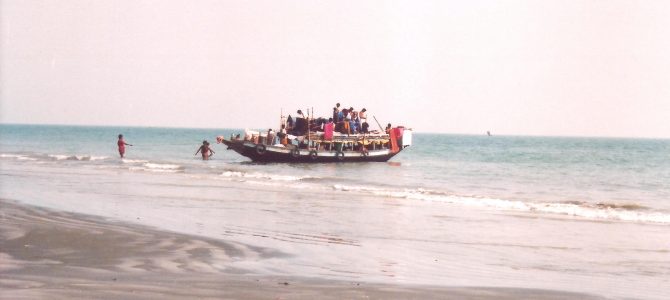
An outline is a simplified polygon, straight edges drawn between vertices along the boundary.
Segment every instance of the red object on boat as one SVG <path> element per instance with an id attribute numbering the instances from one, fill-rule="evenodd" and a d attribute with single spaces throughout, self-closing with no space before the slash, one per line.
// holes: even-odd
<path id="1" fill-rule="evenodd" d="M 400 126 L 399 127 L 393 128 L 393 130 L 396 136 L 396 139 L 398 139 L 402 138 L 404 131 L 404 127 Z"/>
<path id="2" fill-rule="evenodd" d="M 324 126 L 324 140 L 332 140 L 333 138 L 334 124 L 332 123 L 326 123 Z"/>
<path id="3" fill-rule="evenodd" d="M 391 145 L 391 152 L 394 153 L 400 152 L 399 151 L 399 149 L 397 141 L 398 138 L 396 134 L 397 134 L 398 131 L 396 130 L 399 128 L 392 128 L 389 132 L 389 137 Z"/>

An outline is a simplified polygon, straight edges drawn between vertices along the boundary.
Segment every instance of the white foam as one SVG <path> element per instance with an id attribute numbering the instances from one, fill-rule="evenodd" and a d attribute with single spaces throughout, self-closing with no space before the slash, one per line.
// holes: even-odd
<path id="1" fill-rule="evenodd" d="M 178 170 L 183 168 L 179 165 L 171 164 L 148 163 L 145 163 L 143 166 L 146 168 L 150 169 L 165 170 Z"/>
<path id="2" fill-rule="evenodd" d="M 255 185 L 273 187 L 278 187 L 287 188 L 292 190 L 301 189 L 307 189 L 311 188 L 311 186 L 300 183 L 293 183 L 286 185 L 288 184 L 283 182 L 269 181 L 263 181 L 255 180 L 251 179 L 253 180 L 246 180 L 245 183 Z"/>
<path id="3" fill-rule="evenodd" d="M 159 163 L 151 163 L 147 161 L 136 160 L 131 161 L 136 164 L 142 163 L 140 165 L 130 166 L 127 170 L 134 171 L 141 171 L 159 173 L 176 173 L 181 172 L 185 169 L 183 166 L 175 164 Z M 127 159 L 124 163 L 130 163 Z"/>
<path id="4" fill-rule="evenodd" d="M 607 207 L 602 208 L 572 204 L 558 203 L 534 203 L 530 205 L 531 210 L 548 213 L 560 214 L 587 218 L 592 219 L 600 219 L 617 220 L 635 222 L 653 223 L 670 224 L 670 214 L 666 214 L 658 212 L 650 212 Z"/>
<path id="5" fill-rule="evenodd" d="M 18 160 L 33 161 L 37 161 L 37 159 L 35 158 L 30 157 L 26 156 L 22 156 L 17 158 Z"/>
<path id="6" fill-rule="evenodd" d="M 13 158 L 17 160 L 31 161 L 35 161 L 38 159 L 30 157 L 26 155 L 12 154 L 0 154 L 0 157 L 3 158 Z"/>
<path id="7" fill-rule="evenodd" d="M 256 173 L 252 173 L 250 174 L 246 174 L 245 177 L 252 178 L 262 179 L 266 179 L 280 181 L 298 181 L 309 177 L 305 177 L 286 175 L 276 175 L 272 174 Z"/>
<path id="8" fill-rule="evenodd" d="M 48 156 L 56 160 L 65 160 L 69 158 L 71 156 L 65 155 L 61 155 L 52 154 L 48 155 Z"/>
<path id="9" fill-rule="evenodd" d="M 67 155 L 55 154 L 51 154 L 47 156 L 58 161 L 63 160 L 68 160 L 87 161 L 91 161 L 104 160 L 110 157 L 106 156 L 101 156 L 79 155 Z"/>
<path id="10" fill-rule="evenodd" d="M 133 164 L 138 164 L 147 163 L 150 161 L 144 160 L 139 160 L 127 159 L 123 158 L 122 160 L 121 158 L 122 163 Z"/>
<path id="11" fill-rule="evenodd" d="M 269 174 L 261 173 L 247 173 L 236 171 L 226 171 L 220 175 L 224 177 L 236 178 L 259 179 L 264 179 L 278 181 L 298 181 L 304 179 L 311 178 L 313 177 L 306 176 L 302 177 L 298 176 L 284 175 Z"/>
<path id="12" fill-rule="evenodd" d="M 589 219 L 602 220 L 612 220 L 636 222 L 651 223 L 670 224 L 670 214 L 659 212 L 640 211 L 621 208 L 601 206 L 586 203 L 582 204 L 541 202 L 528 202 L 517 200 L 513 200 L 484 197 L 453 195 L 445 193 L 422 189 L 388 190 L 378 188 L 362 186 L 356 186 L 334 185 L 333 189 L 342 191 L 367 193 L 372 195 L 406 199 L 441 202 L 459 205 L 489 209 L 509 211 L 517 211 L 535 213 L 541 213 L 572 216 Z"/>
<path id="13" fill-rule="evenodd" d="M 226 177 L 242 177 L 243 175 L 243 173 L 242 172 L 232 171 L 227 171 L 223 173 L 222 172 L 221 176 Z"/>
<path id="14" fill-rule="evenodd" d="M 343 191 L 365 192 L 376 193 L 381 193 L 385 192 L 385 190 L 378 188 L 369 187 L 361 186 L 349 186 L 345 185 L 335 184 L 334 186 L 333 184 L 333 189 Z"/>
<path id="15" fill-rule="evenodd" d="M 180 169 L 166 169 L 156 168 L 136 167 L 130 167 L 129 170 L 132 171 L 142 171 L 146 172 L 163 173 L 177 173 L 181 171 Z"/>

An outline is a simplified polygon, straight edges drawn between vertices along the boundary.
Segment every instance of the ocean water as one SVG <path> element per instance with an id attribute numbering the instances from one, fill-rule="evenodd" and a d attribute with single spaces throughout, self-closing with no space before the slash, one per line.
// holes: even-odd
<path id="1" fill-rule="evenodd" d="M 261 258 L 249 248 L 248 257 L 221 264 L 220 269 L 259 273 L 284 274 L 351 280 L 461 286 L 498 286 L 544 288 L 590 293 L 617 298 L 624 297 L 662 299 L 668 295 L 663 286 L 670 286 L 670 140 L 646 139 L 446 135 L 415 133 L 414 144 L 387 163 L 304 164 L 257 164 L 214 142 L 216 136 L 242 132 L 242 129 L 199 129 L 0 125 L 0 197 L 35 205 L 83 213 L 180 232 L 230 240 L 283 253 L 285 258 Z M 210 141 L 216 154 L 207 162 L 194 155 L 204 138 Z M 120 132 L 133 147 L 127 147 L 125 160 L 118 157 L 116 141 Z"/>

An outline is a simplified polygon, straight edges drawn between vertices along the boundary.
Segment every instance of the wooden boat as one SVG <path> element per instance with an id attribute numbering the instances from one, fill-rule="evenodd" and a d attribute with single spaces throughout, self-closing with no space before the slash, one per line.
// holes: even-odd
<path id="1" fill-rule="evenodd" d="M 271 134 L 264 134 L 257 132 L 246 132 L 243 138 L 239 135 L 226 139 L 222 137 L 217 137 L 217 142 L 224 143 L 228 148 L 256 162 L 287 162 L 310 163 L 345 162 L 383 162 L 387 161 L 412 144 L 412 130 L 401 127 L 391 128 L 388 134 L 384 133 L 356 134 L 349 135 L 334 133 L 332 138 L 326 139 L 323 132 L 310 132 L 303 136 L 288 136 L 289 143 L 284 144 L 276 143 L 279 139 Z"/>

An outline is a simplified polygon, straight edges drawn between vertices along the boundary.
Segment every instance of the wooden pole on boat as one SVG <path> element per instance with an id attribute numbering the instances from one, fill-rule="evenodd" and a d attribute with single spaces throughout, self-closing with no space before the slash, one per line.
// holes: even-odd
<path id="1" fill-rule="evenodd" d="M 309 150 L 310 144 L 310 127 L 309 123 L 310 117 L 310 113 L 309 108 L 307 112 L 308 112 L 306 120 L 307 130 L 307 141 L 308 141 L 307 145 L 307 149 Z"/>
<path id="2" fill-rule="evenodd" d="M 373 116 L 374 120 L 375 120 L 379 127 L 381 132 L 385 132 L 385 131 L 374 115 Z"/>

